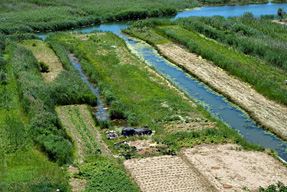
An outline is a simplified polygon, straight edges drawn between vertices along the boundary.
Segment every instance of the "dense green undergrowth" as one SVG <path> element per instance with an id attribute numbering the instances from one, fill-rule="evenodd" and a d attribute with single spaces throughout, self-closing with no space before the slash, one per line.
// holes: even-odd
<path id="1" fill-rule="evenodd" d="M 175 14 L 178 10 L 182 10 L 186 8 L 191 8 L 202 5 L 195 0 L 183 0 L 179 1 L 167 0 L 150 0 L 146 1 L 140 0 L 136 1 L 120 0 L 116 1 L 88 0 L 78 1 L 56 0 L 41 1 L 35 0 L 25 1 L 25 2 L 17 0 L 7 1 L 1 1 L 0 16 L 0 32 L 7 34 L 12 34 L 18 32 L 50 31 L 71 29 L 77 27 L 95 24 L 99 24 L 103 22 L 109 22 L 123 20 L 133 20 L 142 18 L 166 16 Z"/>
<path id="2" fill-rule="evenodd" d="M 247 22 L 248 19 L 238 18 L 230 18 L 226 19 L 222 17 L 215 16 L 210 18 L 199 18 L 195 17 L 184 19 L 179 19 L 173 23 L 169 22 L 152 20 L 148 22 L 135 23 L 135 29 L 126 31 L 153 44 L 165 42 L 164 37 L 181 44 L 188 48 L 192 52 L 202 56 L 202 57 L 211 61 L 216 65 L 224 69 L 229 73 L 250 84 L 259 92 L 268 98 L 276 101 L 280 103 L 287 104 L 287 89 L 285 84 L 286 74 L 283 65 L 286 61 L 281 61 L 285 50 L 284 44 L 280 38 L 280 34 L 284 35 L 283 26 L 272 23 L 264 19 L 256 19 L 252 17 L 254 27 L 250 27 L 236 22 L 239 20 Z M 265 47 L 260 44 L 266 43 L 267 39 L 270 44 L 267 44 L 269 48 L 265 50 L 270 56 L 279 60 L 282 65 L 278 66 L 269 62 L 268 60 L 263 57 L 268 57 L 267 53 L 261 57 L 248 52 L 244 53 L 239 49 L 247 49 L 251 48 L 260 50 Z M 216 24 L 222 26 L 229 26 L 224 33 L 222 27 L 218 30 L 210 24 L 204 24 L 201 20 Z M 270 30 L 260 31 L 260 21 L 262 25 L 269 25 Z M 280 45 L 281 52 L 274 52 L 274 49 Z M 238 41 L 239 47 L 232 43 L 227 43 L 230 41 Z M 245 38 L 250 39 L 249 43 L 245 43 L 241 38 Z M 162 36 L 160 40 L 156 40 L 155 35 Z M 279 30 L 271 29 L 274 24 Z M 279 37 L 273 39 L 270 34 Z M 154 30 L 150 30 L 146 27 L 151 26 Z M 236 24 L 227 24 L 231 21 Z M 252 44 L 250 42 L 257 42 L 257 44 Z M 254 24 L 255 21 L 259 24 Z M 155 38 L 151 41 L 149 40 Z M 246 56 L 246 54 L 251 56 Z"/>
<path id="3" fill-rule="evenodd" d="M 69 191 L 69 186 L 62 169 L 60 169 L 59 165 L 50 161 L 44 154 L 37 149 L 38 147 L 34 145 L 32 132 L 30 129 L 30 118 L 23 108 L 22 97 L 19 88 L 19 83 L 9 56 L 9 51 L 4 51 L 5 46 L 3 46 L 0 54 L 0 74 L 1 78 L 0 89 L 0 191 L 54 191 L 59 188 L 62 191 Z M 5 45 L 6 42 L 0 40 L 0 45 Z M 1 54 L 3 50 L 4 55 Z"/>
<path id="4" fill-rule="evenodd" d="M 74 177 L 88 180 L 85 191 L 89 192 L 100 191 L 104 192 L 109 191 L 116 191 L 123 192 L 130 191 L 135 192 L 140 191 L 138 188 L 127 175 L 125 169 L 117 163 L 108 158 L 100 156 L 91 156 L 86 158 L 84 163 L 78 168 L 80 168 L 79 172 L 74 175 Z"/>

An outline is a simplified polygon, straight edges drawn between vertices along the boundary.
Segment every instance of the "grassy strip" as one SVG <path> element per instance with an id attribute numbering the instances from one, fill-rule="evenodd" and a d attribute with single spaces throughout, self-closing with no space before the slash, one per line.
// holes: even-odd
<path id="1" fill-rule="evenodd" d="M 230 74 L 235 76 L 239 78 L 243 81 L 248 83 L 252 85 L 254 89 L 268 98 L 277 101 L 286 105 L 287 103 L 287 89 L 285 83 L 286 76 L 281 70 L 262 64 L 261 61 L 245 56 L 215 42 L 208 40 L 201 36 L 193 32 L 184 29 L 178 26 L 171 26 L 167 27 L 160 27 L 161 32 L 173 40 L 179 42 L 187 47 L 190 51 L 202 56 L 204 58 L 213 61 L 214 64 L 224 69 Z"/>
<path id="2" fill-rule="evenodd" d="M 88 148 L 88 152 L 92 154 L 93 153 L 93 149 L 90 143 L 90 142 L 86 136 L 85 133 L 82 128 L 79 124 L 77 120 L 75 120 L 72 109 L 70 108 L 72 107 L 68 107 L 68 112 L 72 121 L 72 122 L 75 126 L 80 134 L 85 143 L 86 147 Z"/>
<path id="3" fill-rule="evenodd" d="M 83 120 L 82 116 L 77 106 L 75 106 L 74 111 L 75 109 L 78 118 L 81 124 L 81 125 L 84 129 L 90 140 L 93 144 L 94 150 L 95 148 L 95 153 L 99 153 L 100 151 L 100 149 L 96 142 L 96 141 L 92 135 L 86 124 Z"/>
<path id="4" fill-rule="evenodd" d="M 246 13 L 242 17 L 236 18 L 230 18 L 226 19 L 222 17 L 217 16 L 210 18 L 203 17 L 199 18 L 195 18 L 179 19 L 176 23 L 180 25 L 189 30 L 194 30 L 198 32 L 203 34 L 208 37 L 216 40 L 222 42 L 227 45 L 235 48 L 243 53 L 261 58 L 269 64 L 275 66 L 284 70 L 287 69 L 287 65 L 286 46 L 281 42 L 286 42 L 286 27 L 273 23 L 269 20 L 259 18 L 255 18 L 251 13 Z M 261 29 L 257 26 L 261 24 Z M 264 25 L 264 30 L 262 27 Z"/>

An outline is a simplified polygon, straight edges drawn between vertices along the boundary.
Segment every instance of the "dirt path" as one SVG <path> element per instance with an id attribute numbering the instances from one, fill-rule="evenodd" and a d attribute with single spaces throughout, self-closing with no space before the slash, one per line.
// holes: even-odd
<path id="1" fill-rule="evenodd" d="M 196 75 L 202 80 L 209 83 L 208 84 L 212 87 L 229 96 L 232 100 L 250 113 L 256 120 L 276 134 L 286 140 L 287 138 L 287 108 L 284 106 L 272 101 L 265 98 L 254 90 L 249 85 L 234 78 L 228 75 L 228 74 L 209 62 L 205 60 L 200 59 L 196 54 L 190 53 L 184 49 L 174 44 L 170 43 L 156 45 L 162 53 L 180 65 L 181 65 L 188 69 L 191 73 Z"/>
<path id="2" fill-rule="evenodd" d="M 245 151 L 239 146 L 235 144 L 227 144 L 225 145 L 200 145 L 190 148 L 183 149 L 180 153 L 182 157 L 190 162 L 193 167 L 197 170 L 219 191 L 229 192 L 234 191 L 257 191 L 260 186 L 265 188 L 272 184 L 276 184 L 280 180 L 283 184 L 287 183 L 287 168 L 282 163 L 265 153 L 261 152 Z"/>

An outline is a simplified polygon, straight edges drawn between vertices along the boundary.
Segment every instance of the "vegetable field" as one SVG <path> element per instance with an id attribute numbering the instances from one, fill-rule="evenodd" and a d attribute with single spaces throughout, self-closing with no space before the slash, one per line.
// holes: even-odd
<path id="1" fill-rule="evenodd" d="M 73 143 L 75 146 L 77 154 L 75 158 L 77 162 L 82 162 L 85 156 L 92 154 L 96 154 L 100 153 L 100 149 L 97 143 L 96 138 L 97 138 L 96 133 L 96 129 L 95 124 L 91 115 L 85 105 L 72 105 L 68 106 L 63 106 L 56 109 L 58 115 L 64 128 L 67 132 L 73 139 Z"/>

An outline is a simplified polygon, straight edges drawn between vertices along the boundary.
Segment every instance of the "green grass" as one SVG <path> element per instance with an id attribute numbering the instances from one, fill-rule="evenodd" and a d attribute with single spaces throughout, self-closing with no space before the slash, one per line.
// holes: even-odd
<path id="1" fill-rule="evenodd" d="M 64 171 L 56 164 L 49 161 L 47 157 L 42 153 L 33 149 L 28 151 L 19 151 L 16 153 L 4 155 L 2 154 L 0 157 L 1 166 L 0 167 L 0 187 L 2 191 L 40 191 L 45 189 L 45 187 L 47 191 L 56 191 L 56 189 L 61 189 L 61 191 L 68 191 L 69 189 L 67 181 L 65 177 Z"/>
<path id="2" fill-rule="evenodd" d="M 186 8 L 190 8 L 197 7 L 201 5 L 197 0 L 182 0 L 178 1 L 170 0 L 153 0 L 155 1 L 147 0 L 148 1 L 140 0 L 135 1 L 121 0 L 116 1 L 114 0 L 107 1 L 99 0 L 67 1 L 69 0 L 49 0 L 44 2 L 37 0 L 21 1 L 17 0 L 5 1 L 1 0 L 0 17 L 1 18 L 0 31 L 6 34 L 16 33 L 18 31 L 26 32 L 39 31 L 60 30 L 69 29 L 75 27 L 83 26 L 105 22 L 120 20 L 134 20 L 139 18 L 156 17 L 175 14 L 177 10 L 182 10 Z"/>
<path id="3" fill-rule="evenodd" d="M 156 131 L 155 139 L 159 142 L 166 143 L 172 151 L 162 149 L 162 154 L 173 154 L 182 147 L 203 143 L 217 143 L 234 142 L 242 145 L 247 149 L 251 149 L 262 150 L 263 148 L 248 144 L 238 133 L 219 122 L 216 125 L 217 129 L 209 129 L 199 133 L 189 132 L 179 132 L 175 129 L 173 133 L 167 133 L 164 126 L 174 123 L 180 123 L 179 116 L 187 120 L 194 119 L 202 119 L 208 122 L 217 121 L 201 107 L 194 108 L 189 102 L 185 100 L 176 92 L 168 87 L 161 78 L 150 72 L 144 63 L 127 51 L 123 41 L 111 33 L 96 33 L 94 34 L 62 35 L 57 35 L 50 38 L 50 40 L 57 41 L 64 45 L 78 57 L 82 65 L 83 69 L 92 81 L 96 82 L 103 93 L 107 90 L 115 97 L 109 103 L 110 111 L 116 108 L 115 112 L 127 111 L 134 114 L 134 116 L 137 120 L 137 126 L 149 125 L 151 129 Z M 125 113 L 120 117 L 126 119 Z M 112 141 L 107 141 L 112 146 Z"/>
<path id="4" fill-rule="evenodd" d="M 85 162 L 80 166 L 80 170 L 78 174 L 74 175 L 76 177 L 83 178 L 88 180 L 85 191 L 89 192 L 98 191 L 106 192 L 107 191 L 114 191 L 123 192 L 130 191 L 135 192 L 140 191 L 138 188 L 127 175 L 127 174 L 123 167 L 107 158 L 100 156 L 93 156 L 85 159 Z"/>
<path id="5" fill-rule="evenodd" d="M 225 70 L 230 74 L 237 77 L 253 86 L 253 88 L 268 98 L 287 105 L 287 89 L 285 84 L 285 80 L 287 77 L 283 70 L 274 66 L 266 65 L 263 60 L 245 55 L 235 50 L 231 49 L 227 46 L 214 40 L 208 38 L 196 32 L 182 28 L 181 26 L 175 25 L 162 25 L 160 24 L 155 31 L 147 29 L 145 33 L 142 33 L 138 28 L 130 29 L 129 33 L 135 34 L 135 35 L 144 39 L 150 39 L 154 32 L 169 38 L 169 39 L 182 44 L 186 46 L 190 51 L 202 56 L 204 58 L 213 61 L 214 64 L 217 65 Z M 151 34 L 147 37 L 146 33 Z M 154 31 L 151 33 L 148 31 Z M 160 43 L 159 41 L 154 41 Z"/>

